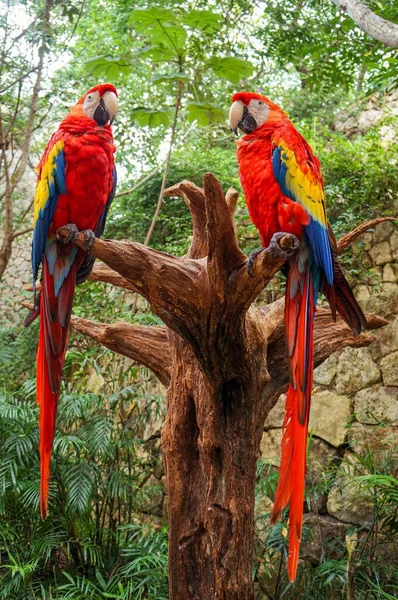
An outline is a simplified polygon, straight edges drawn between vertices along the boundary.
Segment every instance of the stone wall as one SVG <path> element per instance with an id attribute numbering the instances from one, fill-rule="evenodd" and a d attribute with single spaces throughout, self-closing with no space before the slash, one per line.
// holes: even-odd
<path id="1" fill-rule="evenodd" d="M 353 290 L 363 309 L 383 316 L 390 322 L 387 326 L 373 333 L 375 342 L 367 348 L 346 348 L 332 355 L 315 371 L 310 423 L 311 451 L 307 474 L 307 490 L 311 490 L 305 522 L 312 530 L 311 540 L 303 544 L 302 557 L 315 562 L 319 559 L 323 544 L 337 535 L 343 539 L 349 525 L 365 525 L 372 518 L 372 500 L 367 491 L 353 480 L 352 475 L 368 474 L 370 462 L 380 470 L 397 476 L 398 469 L 398 230 L 390 223 L 380 224 L 373 232 L 366 233 L 359 242 L 365 253 L 363 258 L 366 265 L 373 265 L 378 272 L 380 283 L 375 286 L 358 283 Z M 284 397 L 281 397 L 267 418 L 261 446 L 262 459 L 277 467 L 279 463 L 281 428 L 284 410 Z M 268 506 L 265 500 L 257 510 L 257 515 Z"/>
<path id="2" fill-rule="evenodd" d="M 358 104 L 342 111 L 337 114 L 335 124 L 336 131 L 341 131 L 346 137 L 351 137 L 365 133 L 372 128 L 379 127 L 380 134 L 383 146 L 387 148 L 393 142 L 397 142 L 397 136 L 396 119 L 398 115 L 398 92 L 395 90 L 383 96 L 377 95 L 371 95 Z"/>

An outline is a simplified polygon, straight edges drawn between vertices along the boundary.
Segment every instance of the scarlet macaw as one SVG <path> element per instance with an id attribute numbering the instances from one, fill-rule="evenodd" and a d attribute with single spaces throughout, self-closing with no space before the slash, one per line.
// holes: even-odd
<path id="1" fill-rule="evenodd" d="M 246 135 L 238 141 L 237 154 L 240 178 L 251 219 L 259 232 L 263 246 L 268 246 L 275 232 L 293 233 L 300 240 L 300 247 L 287 265 L 287 281 L 285 299 L 285 323 L 290 375 L 290 384 L 287 394 L 282 441 L 280 475 L 270 522 L 275 522 L 280 516 L 283 509 L 289 504 L 289 541 L 288 574 L 291 581 L 295 581 L 302 529 L 305 482 L 306 448 L 314 363 L 313 328 L 318 293 L 323 292 L 327 296 L 334 318 L 337 310 L 356 335 L 366 328 L 366 320 L 343 274 L 334 249 L 335 242 L 326 215 L 324 185 L 320 162 L 309 145 L 280 108 L 266 97 L 253 93 L 243 92 L 234 95 L 229 117 L 232 130 L 241 129 Z"/>
<path id="2" fill-rule="evenodd" d="M 40 265 L 43 265 L 39 305 L 35 307 L 26 321 L 27 325 L 35 318 L 40 310 L 40 330 L 37 354 L 37 399 L 40 409 L 40 509 L 43 520 L 47 515 L 51 452 L 53 442 L 57 404 L 60 393 L 61 377 L 65 356 L 75 285 L 85 280 L 91 271 L 94 259 L 72 243 L 78 230 L 86 230 L 89 241 L 102 234 L 108 210 L 114 195 L 116 183 L 114 156 L 115 149 L 111 125 L 117 113 L 117 91 L 112 84 L 102 84 L 91 88 L 71 109 L 49 141 L 38 166 L 38 177 L 34 199 L 34 228 L 32 244 L 32 264 L 34 288 Z M 67 226 L 68 238 L 57 242 L 56 230 L 62 226 Z"/>

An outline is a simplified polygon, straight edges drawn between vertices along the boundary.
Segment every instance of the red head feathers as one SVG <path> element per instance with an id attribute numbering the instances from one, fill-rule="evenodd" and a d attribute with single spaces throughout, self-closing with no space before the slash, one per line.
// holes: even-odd
<path id="1" fill-rule="evenodd" d="M 107 92 L 111 92 L 117 96 L 115 97 L 118 97 L 118 93 L 116 89 L 112 84 L 107 83 L 105 84 L 99 84 L 93 87 L 86 92 L 80 99 L 77 103 L 78 104 L 82 104 L 87 96 L 91 93 L 97 92 L 98 90 L 100 98 L 104 96 L 103 95 Z"/>

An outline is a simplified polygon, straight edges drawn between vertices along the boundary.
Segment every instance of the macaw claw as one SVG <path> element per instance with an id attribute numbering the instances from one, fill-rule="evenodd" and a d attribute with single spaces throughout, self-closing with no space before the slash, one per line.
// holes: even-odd
<path id="1" fill-rule="evenodd" d="M 35 301 L 34 305 L 30 310 L 28 315 L 25 319 L 24 322 L 24 326 L 27 327 L 39 316 L 40 312 L 40 291 L 37 296 L 37 299 L 35 296 Z"/>
<path id="2" fill-rule="evenodd" d="M 300 247 L 300 243 L 298 239 L 295 235 L 284 232 L 275 232 L 272 237 L 269 246 L 270 249 L 276 256 L 287 259 L 292 257 L 296 251 Z"/>
<path id="3" fill-rule="evenodd" d="M 280 258 L 287 259 L 291 258 L 300 246 L 300 242 L 296 236 L 282 232 L 276 232 L 272 237 L 268 247 L 263 247 L 253 253 L 249 256 L 246 268 L 248 275 L 255 278 L 255 265 L 260 254 L 267 251 L 275 258 Z"/>
<path id="4" fill-rule="evenodd" d="M 55 240 L 64 244 L 69 244 L 74 242 L 79 232 L 77 227 L 74 223 L 70 223 L 58 228 L 55 234 Z"/>
<path id="5" fill-rule="evenodd" d="M 74 243 L 76 239 L 79 232 L 78 228 L 75 224 L 71 223 L 58 228 L 55 234 L 55 241 L 65 244 L 69 244 Z M 93 231 L 89 229 L 80 231 L 84 237 L 84 241 L 86 246 L 86 250 L 90 251 L 94 243 L 95 239 L 95 235 Z"/>
<path id="6" fill-rule="evenodd" d="M 89 229 L 87 229 L 80 232 L 84 235 L 85 246 L 86 245 L 87 247 L 86 251 L 90 251 L 93 245 L 96 238 L 96 237 L 93 231 Z"/>

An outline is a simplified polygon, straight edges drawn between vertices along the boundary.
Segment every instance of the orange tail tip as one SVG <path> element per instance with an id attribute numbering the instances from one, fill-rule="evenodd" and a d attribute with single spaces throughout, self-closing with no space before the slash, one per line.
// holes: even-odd
<path id="1" fill-rule="evenodd" d="M 299 554 L 300 545 L 300 541 L 296 539 L 293 543 L 289 538 L 289 553 L 288 557 L 287 570 L 289 579 L 292 583 L 295 581 L 297 573 Z"/>
<path id="2" fill-rule="evenodd" d="M 279 518 L 284 508 L 289 504 L 289 536 L 288 573 L 289 579 L 293 582 L 296 578 L 302 529 L 305 488 L 306 448 L 308 427 L 307 422 L 303 425 L 299 422 L 298 410 L 303 401 L 297 397 L 302 394 L 299 390 L 295 390 L 290 386 L 287 394 L 285 416 L 283 428 L 280 474 L 278 486 L 271 515 L 271 523 L 275 523 Z"/>
<path id="3" fill-rule="evenodd" d="M 49 489 L 50 469 L 50 456 L 46 457 L 41 457 L 41 471 L 40 494 L 40 509 L 41 517 L 44 521 L 46 519 L 49 513 L 48 506 Z"/>

